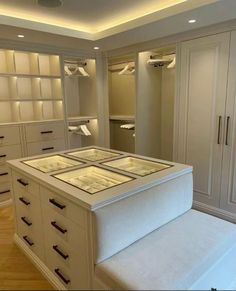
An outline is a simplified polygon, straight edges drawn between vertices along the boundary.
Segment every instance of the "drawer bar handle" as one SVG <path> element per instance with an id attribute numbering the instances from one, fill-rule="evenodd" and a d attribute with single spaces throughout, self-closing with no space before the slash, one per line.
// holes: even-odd
<path id="1" fill-rule="evenodd" d="M 4 176 L 8 175 L 8 172 L 3 172 L 5 173 L 0 173 L 0 176 Z"/>
<path id="2" fill-rule="evenodd" d="M 50 132 L 50 134 L 54 132 L 51 130 L 48 131 L 41 131 L 41 134 L 49 134 Z"/>
<path id="3" fill-rule="evenodd" d="M 21 219 L 27 226 L 31 226 L 33 224 L 27 220 L 26 217 L 21 217 Z"/>
<path id="4" fill-rule="evenodd" d="M 28 206 L 29 204 L 30 206 L 30 202 L 26 201 L 23 197 L 20 197 L 19 200 L 24 204 Z"/>
<path id="5" fill-rule="evenodd" d="M 23 239 L 31 246 L 35 245 L 34 244 L 28 237 L 29 236 L 23 236 Z"/>
<path id="6" fill-rule="evenodd" d="M 50 201 L 49 202 L 56 206 L 57 207 L 61 209 L 63 209 L 67 206 L 63 205 L 62 205 L 56 201 L 54 201 L 56 200 L 52 198 L 48 200 Z"/>
<path id="7" fill-rule="evenodd" d="M 65 254 L 59 249 L 57 245 L 53 245 L 53 248 L 62 258 L 66 260 L 68 257 L 69 259 L 69 255 Z"/>
<path id="8" fill-rule="evenodd" d="M 58 268 L 54 270 L 56 274 L 60 277 L 65 284 L 69 284 L 70 282 L 70 280 L 65 278 L 61 273 L 59 268 Z"/>
<path id="9" fill-rule="evenodd" d="M 0 139 L 4 139 L 6 137 L 4 136 L 0 136 Z"/>
<path id="10" fill-rule="evenodd" d="M 48 147 L 46 148 L 42 148 L 42 151 L 51 150 L 55 149 L 53 148 L 55 147 Z"/>
<path id="11" fill-rule="evenodd" d="M 1 192 L 0 191 L 0 195 L 3 194 L 9 193 L 10 191 L 11 190 L 6 190 Z"/>
<path id="12" fill-rule="evenodd" d="M 52 223 L 50 224 L 62 233 L 64 234 L 68 231 L 67 230 L 62 228 L 58 225 L 57 225 L 56 221 L 52 221 L 54 222 L 50 222 Z"/>
<path id="13" fill-rule="evenodd" d="M 21 179 L 17 179 L 17 182 L 26 187 L 26 186 L 30 185 L 26 182 L 25 182 Z"/>
<path id="14" fill-rule="evenodd" d="M 7 156 L 6 154 L 2 154 L 4 155 L 0 155 L 0 158 L 3 158 Z"/>

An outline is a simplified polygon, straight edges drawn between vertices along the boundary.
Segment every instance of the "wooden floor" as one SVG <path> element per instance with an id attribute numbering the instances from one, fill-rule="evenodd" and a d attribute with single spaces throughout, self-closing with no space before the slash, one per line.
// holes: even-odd
<path id="1" fill-rule="evenodd" d="M 54 289 L 51 286 L 44 278 L 41 274 L 24 255 L 19 248 L 15 245 L 13 241 L 14 227 L 13 212 L 11 207 L 9 207 L 4 209 L 0 209 L 0 290 L 50 290 Z"/>

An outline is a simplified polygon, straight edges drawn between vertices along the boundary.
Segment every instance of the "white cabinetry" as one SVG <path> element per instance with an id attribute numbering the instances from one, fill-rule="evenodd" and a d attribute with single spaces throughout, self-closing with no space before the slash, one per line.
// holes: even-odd
<path id="1" fill-rule="evenodd" d="M 201 208 L 229 218 L 232 216 L 236 219 L 235 194 L 234 186 L 235 182 L 235 133 L 235 119 L 234 115 L 235 107 L 235 69 L 236 57 L 235 52 L 236 42 L 235 31 L 230 39 L 230 33 L 224 33 L 193 40 L 185 42 L 181 44 L 181 65 L 179 79 L 180 83 L 178 115 L 175 117 L 178 124 L 178 132 L 176 132 L 177 144 L 177 153 L 176 160 L 192 165 L 194 169 L 194 195 L 195 205 Z M 229 54 L 231 44 L 231 54 L 229 63 Z"/>

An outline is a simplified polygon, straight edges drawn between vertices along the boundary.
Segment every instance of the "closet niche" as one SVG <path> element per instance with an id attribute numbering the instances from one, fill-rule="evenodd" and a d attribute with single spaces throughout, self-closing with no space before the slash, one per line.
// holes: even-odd
<path id="1" fill-rule="evenodd" d="M 137 77 L 137 96 L 136 119 L 136 153 L 139 154 L 171 161 L 173 158 L 173 136 L 174 114 L 175 79 L 175 66 L 176 62 L 175 47 L 168 47 L 170 48 L 159 49 L 146 52 L 141 52 L 138 54 Z"/>
<path id="2" fill-rule="evenodd" d="M 112 58 L 108 60 L 108 69 L 109 91 L 109 103 L 110 125 L 110 147 L 114 149 L 134 153 L 135 151 L 135 101 L 136 97 L 135 86 L 135 59 L 133 55 L 129 56 L 124 56 L 117 58 Z"/>
<path id="3" fill-rule="evenodd" d="M 97 96 L 96 63 L 95 59 L 83 59 L 75 57 L 67 57 L 64 61 L 64 66 L 65 80 L 64 84 L 65 88 L 65 95 L 67 115 L 67 122 L 69 134 L 68 135 L 69 140 L 68 143 L 70 148 L 74 148 L 92 145 L 96 145 L 98 142 L 98 132 L 97 109 Z"/>

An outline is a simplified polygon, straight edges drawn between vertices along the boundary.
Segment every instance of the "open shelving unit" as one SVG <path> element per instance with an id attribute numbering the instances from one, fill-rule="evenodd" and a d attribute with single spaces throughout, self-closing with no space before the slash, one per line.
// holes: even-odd
<path id="1" fill-rule="evenodd" d="M 0 96 L 0 123 L 5 123 L 31 121 L 40 121 L 58 119 L 63 119 L 63 100 L 61 84 L 60 64 L 59 55 L 53 55 L 3 49 L 0 52 L 0 85 L 1 89 Z"/>
<path id="2" fill-rule="evenodd" d="M 78 131 L 69 132 L 69 147 L 72 148 L 94 145 L 98 144 L 98 131 L 97 108 L 97 90 L 96 67 L 96 59 L 82 59 L 79 57 L 66 57 L 64 60 L 65 76 L 64 83 L 67 118 L 68 127 L 71 126 L 75 126 L 80 127 L 80 125 L 85 125 L 92 135 L 85 135 Z"/>
<path id="3" fill-rule="evenodd" d="M 122 125 L 131 124 L 135 124 L 135 105 L 136 101 L 135 82 L 135 68 L 134 55 L 129 55 L 125 56 L 121 56 L 117 58 L 110 58 L 108 61 L 108 70 L 109 92 L 109 102 L 110 146 L 112 149 L 135 153 L 135 129 L 128 130 L 121 127 Z"/>

